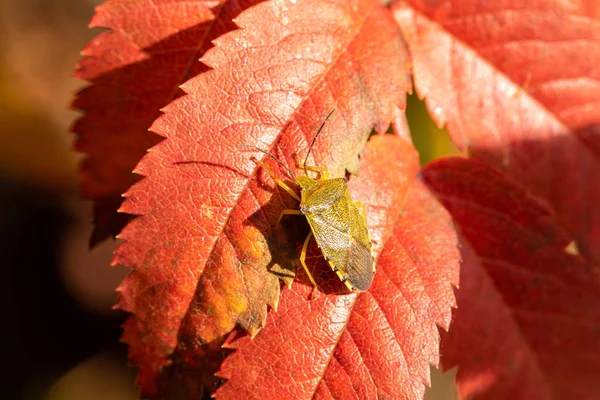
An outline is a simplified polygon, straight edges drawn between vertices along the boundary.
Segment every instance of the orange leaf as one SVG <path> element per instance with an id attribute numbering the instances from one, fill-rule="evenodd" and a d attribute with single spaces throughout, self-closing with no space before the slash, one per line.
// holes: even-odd
<path id="1" fill-rule="evenodd" d="M 114 263 L 134 268 L 121 285 L 119 307 L 133 314 L 125 326 L 124 340 L 130 345 L 130 360 L 141 367 L 139 379 L 145 396 L 177 388 L 170 379 L 197 382 L 200 376 L 208 386 L 220 356 L 220 344 L 237 323 L 254 336 L 265 324 L 268 306 L 277 307 L 280 283 L 268 269 L 286 253 L 273 227 L 282 208 L 298 207 L 290 197 L 279 192 L 264 172 L 256 179 L 257 168 L 250 156 L 263 157 L 259 151 L 248 151 L 249 144 L 268 150 L 293 167 L 295 153 L 305 151 L 327 113 L 336 108 L 312 152 L 316 165 L 327 167 L 336 177 L 357 168 L 358 156 L 373 126 L 382 133 L 388 127 L 395 106 L 404 106 L 405 94 L 410 87 L 403 44 L 389 11 L 376 0 L 359 0 L 337 4 L 316 0 L 305 0 L 296 2 L 278 1 L 263 3 L 244 12 L 235 21 L 242 29 L 221 36 L 202 59 L 211 69 L 181 86 L 187 94 L 171 103 L 151 129 L 166 138 L 145 156 L 135 170 L 145 177 L 127 192 L 121 211 L 138 216 L 119 235 L 124 241 L 115 254 Z M 206 360 L 215 355 L 215 363 Z"/>
<path id="2" fill-rule="evenodd" d="M 585 2 L 580 2 L 581 10 L 562 0 L 549 0 L 488 2 L 457 0 L 441 2 L 410 0 L 397 2 L 394 7 L 395 16 L 410 48 L 417 92 L 425 100 L 431 114 L 439 125 L 445 125 L 456 144 L 473 156 L 501 169 L 537 196 L 546 199 L 555 210 L 558 220 L 576 240 L 578 250 L 592 261 L 600 261 L 600 190 L 600 137 L 597 133 L 600 117 L 600 22 L 588 17 Z"/>
<path id="3" fill-rule="evenodd" d="M 600 359 L 600 289 L 597 268 L 585 263 L 583 259 L 564 250 L 568 244 L 567 235 L 556 226 L 551 211 L 496 170 L 474 160 L 451 158 L 432 163 L 422 170 L 423 179 L 453 216 L 462 234 L 462 253 L 461 288 L 458 292 L 458 305 L 451 329 L 442 342 L 444 368 L 458 367 L 457 379 L 461 396 L 476 399 L 548 400 L 553 399 L 598 399 L 599 393 L 597 381 Z"/>
<path id="4" fill-rule="evenodd" d="M 94 217 L 95 227 L 91 242 L 92 246 L 110 236 L 116 236 L 131 218 L 126 213 L 117 214 L 124 192 L 140 178 L 131 172 L 148 149 L 158 143 L 161 138 L 148 130 L 153 121 L 159 116 L 163 107 L 184 93 L 178 88 L 187 79 L 209 69 L 198 60 L 212 46 L 211 41 L 236 27 L 232 19 L 244 9 L 256 4 L 259 0 L 226 1 L 204 0 L 111 0 L 98 7 L 90 27 L 109 28 L 108 32 L 100 34 L 81 53 L 87 57 L 78 65 L 75 76 L 92 84 L 77 94 L 72 107 L 86 112 L 71 129 L 76 133 L 75 149 L 87 155 L 80 166 L 82 195 L 94 202 Z"/>

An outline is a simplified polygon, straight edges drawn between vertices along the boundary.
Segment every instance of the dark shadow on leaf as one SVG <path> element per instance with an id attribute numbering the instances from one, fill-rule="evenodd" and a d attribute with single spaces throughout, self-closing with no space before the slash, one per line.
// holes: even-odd
<path id="1" fill-rule="evenodd" d="M 176 400 L 187 400 L 191 398 L 210 399 L 212 394 L 223 383 L 223 379 L 214 376 L 224 359 L 232 352 L 221 347 L 225 340 L 225 336 L 200 347 L 187 343 L 185 338 L 179 338 L 179 349 L 194 348 L 194 352 L 185 353 L 181 351 L 177 351 L 171 360 L 171 364 L 164 368 L 158 378 L 157 383 L 158 392 L 161 398 Z"/>
<path id="2" fill-rule="evenodd" d="M 597 223 L 600 219 L 600 134 L 600 124 L 592 124 L 576 130 L 565 131 L 564 136 L 557 136 L 543 141 L 537 140 L 524 140 L 509 143 L 504 147 L 473 146 L 469 151 L 471 157 L 497 168 L 552 210 L 554 220 L 574 242 L 579 253 L 594 264 L 600 260 L 600 251 L 597 244 L 600 243 L 600 229 Z M 524 137 L 539 137 L 539 132 L 525 133 L 520 134 Z"/>

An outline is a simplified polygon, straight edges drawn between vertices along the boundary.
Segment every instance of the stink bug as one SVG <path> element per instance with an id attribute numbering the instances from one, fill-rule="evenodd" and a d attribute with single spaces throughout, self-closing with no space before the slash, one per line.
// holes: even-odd
<path id="1" fill-rule="evenodd" d="M 265 169 L 276 183 L 300 203 L 298 209 L 286 209 L 282 211 L 277 222 L 278 225 L 285 215 L 301 215 L 306 217 L 311 229 L 304 242 L 299 259 L 313 286 L 313 293 L 317 286 L 305 262 L 309 242 L 313 237 L 333 270 L 351 291 L 365 291 L 370 287 L 375 271 L 374 260 L 371 251 L 371 242 L 368 231 L 365 210 L 361 203 L 353 201 L 348 191 L 346 178 L 338 178 L 328 179 L 328 171 L 324 168 L 306 165 L 310 152 L 332 111 L 321 125 L 312 141 L 302 166 L 296 165 L 304 170 L 305 176 L 297 176 L 278 159 L 267 151 L 255 148 L 273 159 L 286 170 L 292 180 L 300 189 L 300 196 L 282 180 L 278 179 L 269 166 L 259 161 L 253 160 Z M 314 179 L 307 175 L 309 170 L 319 173 L 319 179 Z"/>

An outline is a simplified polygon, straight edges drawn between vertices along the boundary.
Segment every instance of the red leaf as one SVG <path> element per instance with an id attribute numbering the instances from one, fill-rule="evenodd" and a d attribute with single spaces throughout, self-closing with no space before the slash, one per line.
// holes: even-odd
<path id="1" fill-rule="evenodd" d="M 267 326 L 254 339 L 244 336 L 229 344 L 237 350 L 225 360 L 219 374 L 229 380 L 215 393 L 218 399 L 242 398 L 247 399 L 281 398 L 300 399 L 343 399 L 392 398 L 421 399 L 424 392 L 424 383 L 429 383 L 429 364 L 438 364 L 439 334 L 435 324 L 447 329 L 454 300 L 451 285 L 458 285 L 458 253 L 453 226 L 446 212 L 413 177 L 418 167 L 418 159 L 411 145 L 394 136 L 373 137 L 366 148 L 358 179 L 351 180 L 353 197 L 366 205 L 370 231 L 376 244 L 376 252 L 385 243 L 377 262 L 377 271 L 370 291 L 358 294 L 328 294 L 308 302 L 309 286 L 297 284 L 282 293 L 279 312 L 269 312 Z M 340 284 L 331 272 L 322 273 L 319 285 Z M 330 270 L 322 258 L 318 257 L 314 272 Z"/>
<path id="2" fill-rule="evenodd" d="M 130 218 L 125 214 L 117 214 L 124 192 L 140 177 L 131 173 L 148 149 L 158 143 L 161 138 L 148 130 L 151 124 L 160 114 L 160 109 L 184 93 L 178 87 L 190 77 L 207 70 L 206 66 L 197 60 L 212 46 L 211 41 L 226 32 L 236 28 L 231 18 L 260 0 L 223 1 L 207 0 L 113 0 L 98 7 L 90 26 L 111 29 L 93 40 L 82 53 L 86 58 L 77 66 L 76 77 L 89 81 L 91 85 L 79 92 L 73 104 L 74 108 L 85 111 L 85 115 L 78 120 L 72 129 L 77 135 L 75 149 L 87 155 L 80 167 L 83 195 L 94 202 L 95 229 L 91 240 L 92 246 L 109 236 L 118 234 Z"/>
<path id="3" fill-rule="evenodd" d="M 380 132 L 386 130 L 396 105 L 403 107 L 405 93 L 410 87 L 403 45 L 390 12 L 376 0 L 359 0 L 337 4 L 316 0 L 305 0 L 296 2 L 278 1 L 263 3 L 241 14 L 235 21 L 242 29 L 220 37 L 202 61 L 213 69 L 187 82 L 182 88 L 187 94 L 164 108 L 165 113 L 151 128 L 166 138 L 138 163 L 136 172 L 147 177 L 128 190 L 122 211 L 138 216 L 119 234 L 125 241 L 118 249 L 113 263 L 135 268 L 122 284 L 119 306 L 133 315 L 125 327 L 124 339 L 130 346 L 130 360 L 141 367 L 139 378 L 144 395 L 152 396 L 161 390 L 176 390 L 182 383 L 198 385 L 200 377 L 208 384 L 219 361 L 220 344 L 237 323 L 254 336 L 265 324 L 267 305 L 276 308 L 279 296 L 279 280 L 269 270 L 285 253 L 272 228 L 282 208 L 298 207 L 289 196 L 280 193 L 266 173 L 255 179 L 256 164 L 250 158 L 264 154 L 246 149 L 251 144 L 272 152 L 290 166 L 298 149 L 306 149 L 327 113 L 336 108 L 312 152 L 317 165 L 327 167 L 337 176 L 356 169 L 359 154 L 373 126 Z M 205 359 L 215 356 L 214 362 Z"/>
<path id="4" fill-rule="evenodd" d="M 597 382 L 600 359 L 600 290 L 597 269 L 587 264 L 580 258 L 566 252 L 567 236 L 555 224 L 550 211 L 499 172 L 474 160 L 451 158 L 432 163 L 422 170 L 423 179 L 451 213 L 462 234 L 462 253 L 461 288 L 458 292 L 458 305 L 451 328 L 442 343 L 444 368 L 450 368 L 458 364 L 458 382 L 461 396 L 477 399 L 597 399 L 600 394 Z"/>
<path id="5" fill-rule="evenodd" d="M 597 19 L 600 19 L 600 4 L 595 0 L 571 0 L 570 4 L 566 3 L 567 7 L 569 4 L 573 9 L 582 13 L 587 16 Z"/>
<path id="6" fill-rule="evenodd" d="M 600 23 L 586 16 L 587 8 L 581 11 L 561 0 L 549 0 L 488 2 L 457 0 L 441 2 L 409 0 L 395 3 L 395 16 L 409 45 L 414 66 L 415 84 L 419 96 L 425 99 L 431 114 L 439 125 L 445 124 L 455 143 L 471 155 L 506 171 L 509 176 L 552 204 L 559 221 L 576 240 L 579 250 L 591 260 L 600 261 L 600 170 L 600 135 L 596 134 L 600 118 Z"/>

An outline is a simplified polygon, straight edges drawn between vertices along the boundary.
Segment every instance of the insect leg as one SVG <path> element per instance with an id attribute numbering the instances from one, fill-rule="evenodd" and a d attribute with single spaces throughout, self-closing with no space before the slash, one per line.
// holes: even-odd
<path id="1" fill-rule="evenodd" d="M 325 168 L 313 166 L 304 166 L 301 168 L 311 171 L 318 172 L 319 174 L 319 179 L 323 179 L 323 180 L 327 179 L 329 175 L 329 171 Z"/>
<path id="2" fill-rule="evenodd" d="M 294 190 L 293 190 L 286 184 L 275 176 L 275 175 L 269 167 L 265 164 L 255 159 L 253 159 L 253 161 L 264 168 L 275 182 L 299 202 L 301 201 L 299 197 Z"/>
<path id="3" fill-rule="evenodd" d="M 277 221 L 277 225 L 278 227 L 280 223 L 282 218 L 286 215 L 299 215 L 303 216 L 304 214 L 298 210 L 292 209 L 285 209 L 284 211 L 283 209 Z"/>
<path id="4" fill-rule="evenodd" d="M 319 173 L 319 179 L 327 179 L 329 172 L 326 168 L 321 167 L 311 166 L 301 165 L 297 154 L 295 155 L 296 163 L 296 167 L 299 168 L 310 171 L 317 172 Z"/>
<path id="5" fill-rule="evenodd" d="M 311 293 L 311 299 L 314 299 L 314 292 L 317 287 L 317 285 L 308 268 L 305 262 L 309 242 L 313 235 L 311 230 L 304 242 L 301 252 L 300 257 L 300 262 L 304 269 L 313 286 L 313 290 Z"/>

